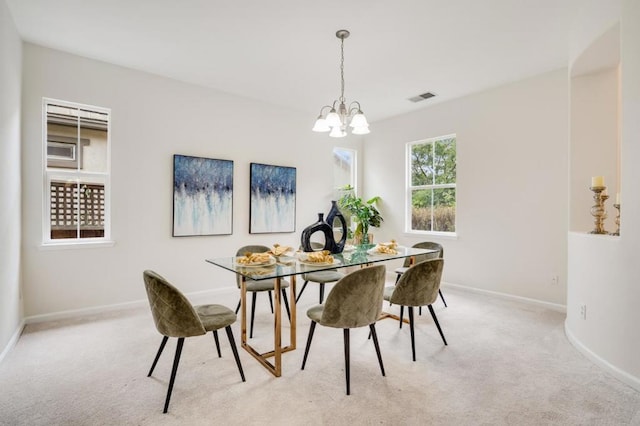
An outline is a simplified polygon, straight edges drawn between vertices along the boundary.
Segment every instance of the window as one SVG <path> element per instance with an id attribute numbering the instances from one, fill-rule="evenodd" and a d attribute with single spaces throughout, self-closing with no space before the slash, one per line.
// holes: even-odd
<path id="1" fill-rule="evenodd" d="M 110 169 L 109 148 L 110 110 L 102 108 L 49 99 L 44 99 L 43 105 L 44 113 L 44 182 L 45 186 L 44 199 L 45 212 L 43 227 L 43 243 L 104 241 L 110 239 L 109 200 L 109 179 Z"/>
<path id="2" fill-rule="evenodd" d="M 356 186 L 356 150 L 336 147 L 333 150 L 334 189 L 339 190 L 347 186 L 355 188 Z"/>
<path id="3" fill-rule="evenodd" d="M 432 232 L 455 233 L 456 227 L 456 135 L 448 135 L 440 137 L 407 144 L 407 219 L 406 228 L 408 232 Z"/>

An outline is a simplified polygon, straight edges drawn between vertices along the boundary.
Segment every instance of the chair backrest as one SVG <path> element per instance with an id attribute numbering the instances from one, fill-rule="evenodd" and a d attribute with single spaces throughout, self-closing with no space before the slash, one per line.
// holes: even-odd
<path id="1" fill-rule="evenodd" d="M 419 255 L 414 257 L 414 264 L 422 262 L 426 260 L 441 258 L 444 258 L 444 249 L 442 245 L 435 242 L 426 241 L 417 243 L 412 246 L 414 248 L 418 248 L 436 250 L 438 251 L 427 254 Z M 411 262 L 410 258 L 405 258 L 403 266 L 407 267 L 411 266 Z"/>
<path id="2" fill-rule="evenodd" d="M 270 249 L 269 247 L 262 245 L 248 245 L 244 246 L 237 250 L 236 256 L 244 256 L 247 252 L 254 253 L 261 253 L 269 251 Z M 241 276 L 236 273 L 236 280 L 238 288 L 241 288 Z"/>
<path id="3" fill-rule="evenodd" d="M 417 264 L 408 269 L 399 279 L 389 300 L 393 304 L 408 306 L 422 306 L 432 304 L 437 298 L 440 285 L 443 267 L 444 263 L 444 259 L 431 259 Z"/>
<path id="4" fill-rule="evenodd" d="M 191 304 L 182 293 L 165 279 L 154 271 L 146 270 L 143 275 L 146 290 L 151 310 L 157 330 L 163 335 L 171 337 L 186 337 L 206 334 L 206 331 L 199 317 Z"/>
<path id="5" fill-rule="evenodd" d="M 366 326 L 376 322 L 381 314 L 386 270 L 385 265 L 375 265 L 351 272 L 337 282 L 332 289 L 325 302 L 320 324 L 326 326 L 338 328 L 352 328 Z"/>

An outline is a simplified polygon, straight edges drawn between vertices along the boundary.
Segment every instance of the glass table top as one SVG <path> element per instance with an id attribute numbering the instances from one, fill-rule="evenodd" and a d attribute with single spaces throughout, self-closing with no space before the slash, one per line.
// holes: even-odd
<path id="1" fill-rule="evenodd" d="M 207 262 L 254 280 L 263 280 L 302 274 L 318 271 L 369 264 L 431 253 L 435 250 L 396 246 L 396 254 L 378 253 L 374 250 L 375 244 L 354 246 L 352 250 L 346 250 L 338 254 L 333 254 L 334 263 L 308 263 L 303 260 L 299 253 L 287 256 L 274 257 L 264 264 L 250 266 L 237 263 L 237 256 L 207 259 Z"/>

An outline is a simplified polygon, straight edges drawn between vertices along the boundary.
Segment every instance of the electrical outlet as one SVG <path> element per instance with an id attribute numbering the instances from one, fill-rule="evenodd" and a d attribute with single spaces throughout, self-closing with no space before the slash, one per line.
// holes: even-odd
<path id="1" fill-rule="evenodd" d="M 558 285 L 559 281 L 559 277 L 557 275 L 553 275 L 551 279 L 551 284 L 554 285 Z"/>
<path id="2" fill-rule="evenodd" d="M 586 320 L 586 305 L 582 304 L 584 305 L 580 305 L 580 315 L 583 320 Z"/>

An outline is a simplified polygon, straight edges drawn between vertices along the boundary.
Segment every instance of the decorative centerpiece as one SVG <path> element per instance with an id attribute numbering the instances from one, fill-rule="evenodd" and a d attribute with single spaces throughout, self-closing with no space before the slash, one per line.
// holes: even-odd
<path id="1" fill-rule="evenodd" d="M 301 236 L 301 243 L 302 249 L 306 252 L 312 252 L 311 241 L 311 236 L 317 232 L 322 232 L 324 235 L 325 243 L 324 250 L 334 254 L 343 252 L 345 246 L 347 237 L 347 229 L 346 220 L 338 208 L 336 201 L 332 201 L 332 205 L 325 222 L 323 213 L 318 213 L 318 221 L 303 230 Z M 342 232 L 340 240 L 336 243 L 334 232 L 334 223 L 336 219 L 340 222 L 341 232 Z"/>
<path id="2" fill-rule="evenodd" d="M 607 232 L 604 228 L 604 221 L 607 217 L 604 203 L 609 197 L 606 193 L 606 186 L 604 186 L 604 180 L 603 176 L 592 177 L 592 182 L 590 190 L 594 192 L 593 198 L 595 203 L 591 208 L 591 214 L 594 218 L 595 228 L 589 233 L 594 234 L 607 234 Z"/>
<path id="3" fill-rule="evenodd" d="M 354 235 L 355 243 L 368 244 L 370 243 L 369 227 L 375 227 L 379 227 L 383 219 L 375 204 L 380 201 L 380 197 L 376 196 L 370 199 L 365 202 L 362 198 L 356 196 L 352 186 L 348 185 L 340 189 L 346 193 L 339 200 L 339 206 L 346 210 L 350 214 L 353 221 L 357 223 Z"/>

